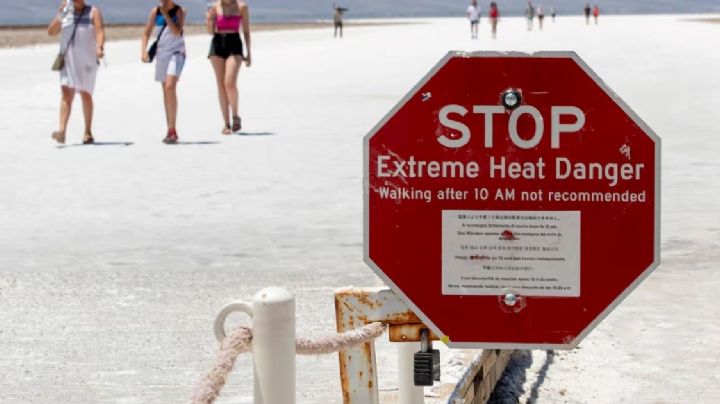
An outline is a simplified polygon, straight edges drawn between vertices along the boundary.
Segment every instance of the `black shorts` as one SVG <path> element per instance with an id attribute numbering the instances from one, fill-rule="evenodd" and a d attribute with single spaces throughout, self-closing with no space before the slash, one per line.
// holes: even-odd
<path id="1" fill-rule="evenodd" d="M 211 43 L 208 57 L 215 56 L 226 59 L 232 55 L 238 55 L 244 58 L 243 47 L 243 43 L 239 33 L 229 33 L 225 34 L 217 33 L 213 37 Z"/>

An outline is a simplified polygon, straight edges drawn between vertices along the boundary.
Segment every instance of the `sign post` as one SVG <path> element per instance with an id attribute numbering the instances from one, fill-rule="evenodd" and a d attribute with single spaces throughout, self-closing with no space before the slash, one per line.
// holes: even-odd
<path id="1" fill-rule="evenodd" d="M 573 348 L 659 264 L 660 139 L 574 52 L 551 52 L 527 54 L 449 52 L 365 137 L 365 262 L 451 347 L 486 348 Z"/>

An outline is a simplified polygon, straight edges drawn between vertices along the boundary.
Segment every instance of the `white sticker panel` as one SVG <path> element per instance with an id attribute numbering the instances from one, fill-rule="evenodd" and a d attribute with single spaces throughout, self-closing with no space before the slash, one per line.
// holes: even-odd
<path id="1" fill-rule="evenodd" d="M 442 290 L 444 295 L 501 295 L 510 292 L 528 296 L 576 297 L 580 296 L 580 211 L 487 211 L 443 210 L 442 215 Z"/>

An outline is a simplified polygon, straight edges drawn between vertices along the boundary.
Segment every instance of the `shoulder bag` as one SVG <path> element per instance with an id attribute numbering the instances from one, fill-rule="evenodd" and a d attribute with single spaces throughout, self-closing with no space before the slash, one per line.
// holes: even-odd
<path id="1" fill-rule="evenodd" d="M 81 18 L 85 11 L 84 7 L 77 18 L 75 18 L 73 29 L 71 36 L 66 45 L 64 51 L 61 50 L 56 57 L 52 65 L 51 70 L 54 71 L 59 71 L 63 69 L 65 65 L 65 55 L 70 45 L 73 41 L 76 31 L 78 25 Z"/>

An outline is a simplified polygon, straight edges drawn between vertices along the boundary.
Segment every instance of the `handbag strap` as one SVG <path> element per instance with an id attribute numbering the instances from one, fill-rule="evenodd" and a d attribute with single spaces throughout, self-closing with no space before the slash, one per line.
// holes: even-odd
<path id="1" fill-rule="evenodd" d="M 74 14 L 73 16 L 74 20 L 73 29 L 72 33 L 67 43 L 66 42 L 65 50 L 63 53 L 62 51 L 63 57 L 67 51 L 68 50 L 71 43 L 73 42 L 77 28 L 79 24 L 81 18 L 84 14 L 86 9 L 92 7 L 90 6 L 85 6 L 81 11 L 79 15 L 76 18 Z"/>
<path id="2" fill-rule="evenodd" d="M 177 14 L 177 11 L 181 8 L 177 5 L 176 5 L 171 9 L 169 10 L 168 14 L 170 18 L 174 18 Z M 158 34 L 155 42 L 159 42 L 161 36 L 163 32 L 167 27 L 167 20 L 163 18 L 164 22 L 163 26 Z M 160 14 L 160 7 L 157 7 L 157 9 L 156 13 Z"/>
<path id="3" fill-rule="evenodd" d="M 159 42 L 160 38 L 161 37 L 163 32 L 167 27 L 167 21 L 164 19 L 163 18 L 164 23 L 158 34 L 155 43 Z M 160 14 L 160 7 L 157 7 L 156 13 Z"/>

